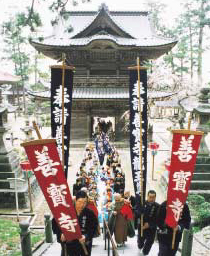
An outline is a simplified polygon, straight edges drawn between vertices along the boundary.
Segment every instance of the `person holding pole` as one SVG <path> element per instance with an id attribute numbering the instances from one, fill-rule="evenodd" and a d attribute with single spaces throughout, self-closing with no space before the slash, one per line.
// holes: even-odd
<path id="1" fill-rule="evenodd" d="M 181 241 L 182 235 L 184 228 L 189 229 L 191 221 L 191 218 L 189 208 L 187 204 L 185 202 L 181 215 L 180 219 L 179 219 L 177 227 L 175 228 L 176 234 L 174 246 L 174 249 L 172 249 L 172 245 L 173 229 L 165 224 L 166 212 L 167 201 L 164 201 L 160 206 L 157 216 L 157 224 L 158 228 L 157 230 L 157 234 L 159 245 L 159 251 L 158 256 L 175 256 L 179 246 L 179 242 Z"/>
<path id="2" fill-rule="evenodd" d="M 62 250 L 61 252 L 61 256 L 86 256 L 86 255 L 81 245 L 81 243 L 85 243 L 88 252 L 87 256 L 91 255 L 92 244 L 92 240 L 98 226 L 98 222 L 97 218 L 93 212 L 93 211 L 87 208 L 86 207 L 88 199 L 87 194 L 83 191 L 79 191 L 76 195 L 75 209 L 76 211 L 80 227 L 82 234 L 82 238 L 78 240 L 66 241 L 65 235 L 61 233 L 61 231 L 54 218 L 52 220 L 52 225 L 53 233 L 57 235 L 57 240 L 61 245 Z"/>
<path id="3" fill-rule="evenodd" d="M 140 200 L 138 196 L 137 198 L 136 207 L 136 213 L 137 217 L 140 217 L 143 212 L 143 237 L 141 234 L 141 223 L 139 223 L 138 228 L 138 238 L 137 242 L 139 250 L 140 249 L 142 249 L 142 255 L 148 255 L 154 242 L 155 238 L 156 230 L 157 226 L 156 221 L 157 214 L 159 207 L 159 203 L 155 202 L 156 198 L 156 192 L 153 190 L 149 190 L 147 196 L 144 207 L 141 207 Z"/>

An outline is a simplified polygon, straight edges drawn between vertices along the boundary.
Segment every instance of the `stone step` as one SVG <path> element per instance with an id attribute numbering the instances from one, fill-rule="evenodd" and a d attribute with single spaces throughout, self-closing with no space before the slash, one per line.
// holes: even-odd
<path id="1" fill-rule="evenodd" d="M 196 160 L 196 165 L 199 164 L 209 164 L 210 166 L 210 157 L 208 156 L 203 156 L 205 157 L 199 156 L 198 156 Z"/>
<path id="2" fill-rule="evenodd" d="M 197 164 L 196 162 L 195 171 L 196 172 L 209 172 L 210 168 L 210 164 Z"/>
<path id="3" fill-rule="evenodd" d="M 196 181 L 192 180 L 190 188 L 190 190 L 209 190 L 210 188 L 210 181 Z"/>
<path id="4" fill-rule="evenodd" d="M 206 173 L 195 172 L 193 178 L 193 180 L 201 180 L 208 181 L 209 180 L 210 182 L 210 172 Z"/>
<path id="5" fill-rule="evenodd" d="M 0 172 L 0 179 L 14 178 L 15 173 L 13 172 Z"/>
<path id="6" fill-rule="evenodd" d="M 9 189 L 10 187 L 10 182 L 6 180 L 0 179 L 0 188 L 3 189 Z"/>

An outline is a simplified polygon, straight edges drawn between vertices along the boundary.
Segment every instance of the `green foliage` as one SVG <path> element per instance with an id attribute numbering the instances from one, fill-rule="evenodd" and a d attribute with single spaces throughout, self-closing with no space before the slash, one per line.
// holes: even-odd
<path id="1" fill-rule="evenodd" d="M 201 203 L 200 207 L 197 213 L 198 218 L 197 216 L 197 218 L 200 220 L 205 219 L 210 217 L 210 203 L 208 202 L 203 202 L 205 203 Z"/>
<path id="2" fill-rule="evenodd" d="M 202 81 L 202 56 L 206 49 L 204 42 L 207 38 L 204 28 L 207 27 L 209 30 L 210 21 L 209 17 L 210 9 L 210 0 L 183 0 L 182 8 L 182 12 L 176 21 L 175 25 L 170 28 L 166 27 L 165 23 L 161 16 L 165 9 L 165 5 L 159 3 L 158 1 L 150 0 L 149 3 L 149 8 L 151 11 L 151 19 L 159 35 L 170 38 L 177 38 L 178 42 L 176 46 L 168 54 L 164 56 L 164 62 L 168 68 L 171 68 L 172 73 L 178 75 L 180 78 L 180 83 L 183 84 L 183 78 L 189 75 L 191 85 L 193 85 L 193 77 L 197 74 L 200 85 Z"/>
<path id="3" fill-rule="evenodd" d="M 193 233 L 196 233 L 200 231 L 202 229 L 200 227 L 196 226 L 192 228 Z"/>
<path id="4" fill-rule="evenodd" d="M 201 221 L 207 218 L 210 218 L 210 203 L 205 201 L 205 198 L 203 196 L 199 195 L 189 195 L 188 198 L 188 203 L 193 216 L 194 216 L 194 220 L 197 222 Z"/>
<path id="5" fill-rule="evenodd" d="M 36 106 L 35 105 L 34 103 L 30 103 L 28 104 L 27 105 L 28 113 L 29 115 L 33 115 L 35 111 Z"/>
<path id="6" fill-rule="evenodd" d="M 19 231 L 20 233 L 19 225 L 15 222 L 10 220 L 0 219 L 0 255 L 9 255 L 8 252 L 8 251 L 12 252 L 16 250 L 18 250 L 19 240 L 20 242 L 20 238 Z M 18 255 L 18 254 L 15 255 L 19 256 Z"/>
<path id="7" fill-rule="evenodd" d="M 39 83 L 33 84 L 31 85 L 30 88 L 35 91 L 42 91 L 46 88 L 44 86 L 41 82 L 37 82 Z"/>
<path id="8" fill-rule="evenodd" d="M 20 256 L 22 255 L 20 247 L 20 230 L 19 225 L 17 222 L 10 220 L 4 219 L 0 219 L 0 255 L 3 256 L 8 256 L 6 255 L 15 256 Z M 43 240 L 44 240 L 44 233 L 42 232 L 39 232 L 35 233 L 31 233 L 31 240 L 32 250 L 36 245 L 37 243 Z"/>

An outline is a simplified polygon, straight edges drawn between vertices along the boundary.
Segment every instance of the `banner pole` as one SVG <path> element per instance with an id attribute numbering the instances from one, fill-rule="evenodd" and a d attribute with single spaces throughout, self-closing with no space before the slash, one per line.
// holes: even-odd
<path id="1" fill-rule="evenodd" d="M 138 99 L 139 107 L 139 112 L 140 128 L 140 149 L 139 147 L 140 155 L 140 173 L 141 189 L 141 204 L 143 208 L 144 199 L 143 201 L 143 181 L 142 164 L 142 118 L 141 107 L 141 103 L 140 86 L 140 66 L 139 57 L 137 57 L 137 64 L 138 80 L 138 95 L 139 101 Z M 143 214 L 141 214 L 141 237 L 143 237 Z"/>
<path id="2" fill-rule="evenodd" d="M 38 137 L 38 139 L 40 139 L 41 141 L 42 137 L 40 133 L 39 128 L 38 129 L 37 125 L 35 121 L 31 122 L 33 123 L 33 126 L 35 130 Z"/>
<path id="3" fill-rule="evenodd" d="M 191 126 L 192 114 L 191 112 L 190 115 L 188 119 L 188 130 L 190 130 Z"/>
<path id="4" fill-rule="evenodd" d="M 173 228 L 173 232 L 172 243 L 172 250 L 173 250 L 175 245 L 176 231 L 177 231 L 176 228 Z"/>
<path id="5" fill-rule="evenodd" d="M 65 53 L 62 53 L 62 163 L 63 171 L 65 171 L 64 165 L 65 167 L 64 158 L 64 90 L 65 74 Z"/>

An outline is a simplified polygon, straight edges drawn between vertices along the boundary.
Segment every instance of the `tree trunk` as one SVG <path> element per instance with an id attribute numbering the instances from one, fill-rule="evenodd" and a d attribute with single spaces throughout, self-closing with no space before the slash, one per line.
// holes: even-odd
<path id="1" fill-rule="evenodd" d="M 189 20 L 189 29 L 190 45 L 190 79 L 191 87 L 193 87 L 193 65 L 194 67 L 193 62 L 193 45 L 192 41 L 193 43 L 192 35 L 192 31 L 191 20 Z"/>
<path id="2" fill-rule="evenodd" d="M 198 48 L 198 66 L 197 71 L 198 83 L 197 83 L 199 88 L 200 87 L 202 86 L 202 59 L 203 43 L 203 30 L 204 28 L 202 24 L 200 24 L 199 30 Z M 200 11 L 201 15 L 200 16 L 205 12 L 204 11 L 204 1 L 201 2 Z M 199 23 L 201 23 L 202 22 L 201 17 L 199 17 L 200 19 L 199 18 Z"/>
<path id="3" fill-rule="evenodd" d="M 20 57 L 20 45 L 18 41 L 18 51 L 19 55 L 18 53 L 19 58 L 19 62 L 21 73 L 22 91 L 23 89 L 23 101 L 24 115 L 26 115 L 26 106 L 25 91 L 24 83 L 23 72 L 22 61 Z"/>
<path id="4" fill-rule="evenodd" d="M 202 78 L 202 54 L 203 38 L 203 27 L 200 27 L 199 32 L 199 37 L 198 52 L 198 66 L 197 70 L 198 82 L 198 87 L 201 87 L 202 85 L 202 81 L 203 83 Z"/>

